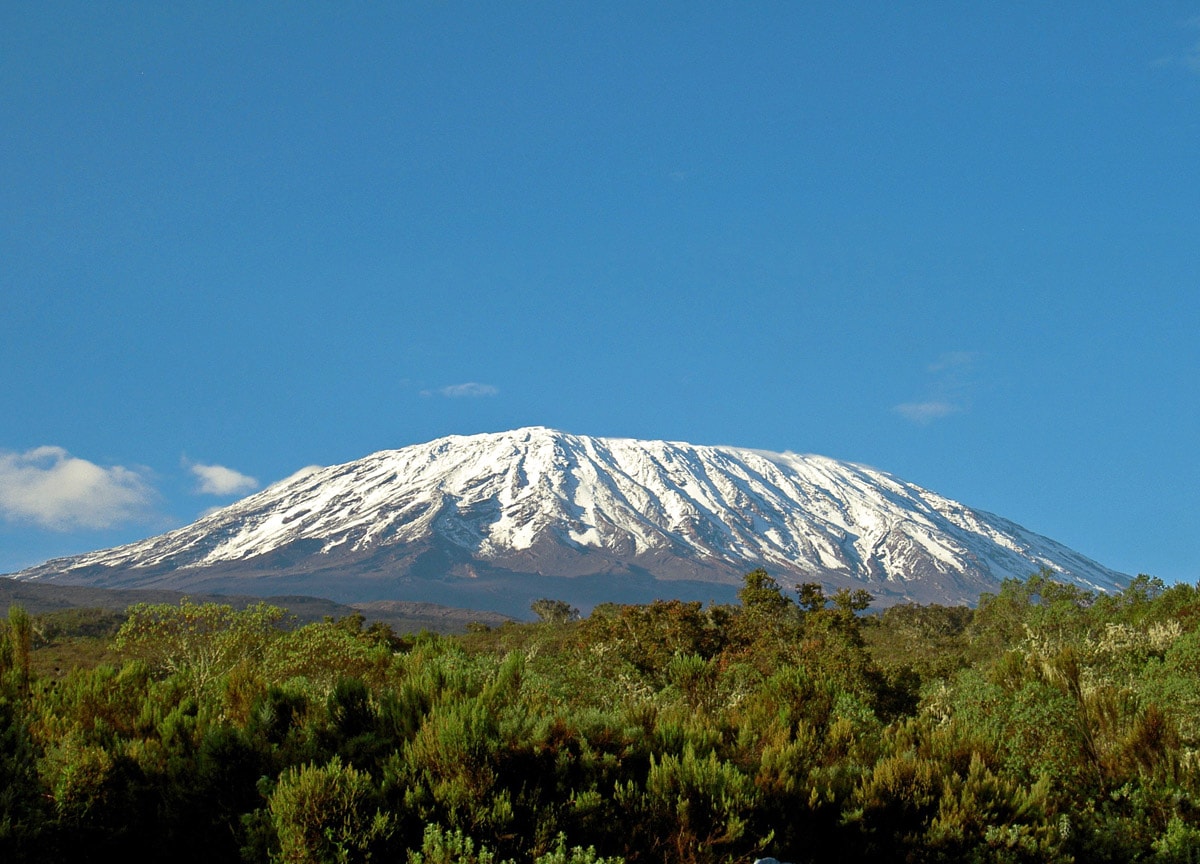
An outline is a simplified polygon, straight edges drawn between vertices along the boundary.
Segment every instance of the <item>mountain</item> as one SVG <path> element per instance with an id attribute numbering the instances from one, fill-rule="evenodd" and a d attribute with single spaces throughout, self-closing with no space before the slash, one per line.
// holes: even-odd
<path id="1" fill-rule="evenodd" d="M 330 467 L 310 468 L 178 530 L 125 546 L 54 560 L 14 575 L 18 578 L 73 584 L 255 594 L 309 594 L 343 601 L 420 600 L 527 615 L 530 600 L 547 595 L 585 607 L 604 601 L 640 602 L 658 597 L 730 601 L 747 570 L 763 566 L 784 586 L 804 581 L 867 589 L 883 602 L 970 603 L 1008 577 L 1023 577 L 1047 567 L 1061 579 L 1092 591 L 1118 591 L 1128 578 L 1007 520 L 960 504 L 873 468 L 816 456 L 670 442 L 586 437 L 535 427 L 500 433 L 447 437 Z"/>

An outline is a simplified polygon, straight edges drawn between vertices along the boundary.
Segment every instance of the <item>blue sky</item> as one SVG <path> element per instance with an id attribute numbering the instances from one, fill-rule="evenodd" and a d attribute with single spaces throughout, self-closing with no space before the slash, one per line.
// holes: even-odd
<path id="1" fill-rule="evenodd" d="M 1200 157 L 1200 4 L 403 3 L 213 4 L 182 12 L 174 4 L 4 3 L 0 32 L 0 572 L 159 533 L 310 464 L 331 464 L 446 435 L 545 425 L 573 432 L 810 452 L 870 464 L 1061 541 L 1115 569 L 1200 581 Z"/>

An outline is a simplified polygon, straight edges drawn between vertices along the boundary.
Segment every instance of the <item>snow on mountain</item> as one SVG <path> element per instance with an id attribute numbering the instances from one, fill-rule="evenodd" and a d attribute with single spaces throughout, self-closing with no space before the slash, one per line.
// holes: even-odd
<path id="1" fill-rule="evenodd" d="M 573 588 L 589 585 L 580 598 L 621 600 L 620 587 L 633 578 L 667 596 L 689 584 L 691 595 L 738 584 L 743 572 L 762 565 L 784 584 L 805 580 L 866 588 L 884 600 L 972 602 L 1007 577 L 1023 577 L 1047 567 L 1062 579 L 1094 591 L 1118 590 L 1126 577 L 1006 520 L 965 506 L 878 470 L 818 456 L 669 442 L 585 437 L 534 426 L 503 433 L 447 437 L 326 468 L 310 468 L 181 529 L 137 543 L 50 562 L 16 575 L 21 578 L 118 585 L 235 586 L 240 590 L 278 593 L 281 586 L 334 597 L 379 598 L 437 588 L 462 606 L 460 593 L 524 591 L 570 599 Z"/>

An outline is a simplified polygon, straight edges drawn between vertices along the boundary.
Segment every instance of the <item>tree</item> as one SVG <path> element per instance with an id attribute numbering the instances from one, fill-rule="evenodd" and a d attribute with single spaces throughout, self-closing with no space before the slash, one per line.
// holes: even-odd
<path id="1" fill-rule="evenodd" d="M 699 601 L 657 600 L 647 605 L 599 604 L 583 624 L 580 635 L 583 644 L 592 648 L 603 646 L 644 674 L 658 680 L 673 657 L 680 655 L 698 655 L 706 660 L 718 655 L 728 642 L 730 634 L 729 617 L 723 607 L 713 607 L 705 611 Z"/>
<path id="2" fill-rule="evenodd" d="M 778 582 L 763 569 L 758 568 L 743 575 L 743 588 L 738 591 L 738 598 L 744 610 L 751 613 L 773 617 L 788 609 L 791 605 L 790 599 L 784 596 Z"/>
<path id="3" fill-rule="evenodd" d="M 531 610 L 536 614 L 541 622 L 551 624 L 561 624 L 580 619 L 580 611 L 566 602 L 561 600 L 543 598 L 534 601 L 530 606 Z"/>
<path id="4" fill-rule="evenodd" d="M 230 605 L 196 604 L 185 597 L 178 606 L 167 604 L 137 604 L 129 608 L 129 617 L 117 634 L 116 646 L 121 651 L 144 659 L 156 671 L 167 674 L 182 674 L 189 678 L 194 692 L 199 695 L 214 681 L 240 662 L 261 659 L 268 641 L 278 633 L 277 626 L 286 613 L 281 609 L 261 603 L 236 612 Z"/>
<path id="5" fill-rule="evenodd" d="M 807 582 L 799 585 L 797 589 L 800 607 L 807 612 L 816 612 L 825 608 L 826 598 L 823 587 L 820 583 Z"/>
<path id="6" fill-rule="evenodd" d="M 28 688 L 30 672 L 30 658 L 32 647 L 32 638 L 33 626 L 31 617 L 21 605 L 11 605 L 8 611 L 8 628 L 13 664 L 17 677 L 17 685 L 21 692 L 25 692 Z"/>
<path id="7" fill-rule="evenodd" d="M 856 589 L 842 588 L 835 592 L 832 601 L 834 609 L 844 613 L 855 614 L 865 611 L 874 600 L 874 596 L 864 589 Z"/>

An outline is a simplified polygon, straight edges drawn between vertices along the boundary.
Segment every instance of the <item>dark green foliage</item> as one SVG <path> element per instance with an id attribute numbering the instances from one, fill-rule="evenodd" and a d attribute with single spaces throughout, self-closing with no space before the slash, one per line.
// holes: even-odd
<path id="1" fill-rule="evenodd" d="M 0 860 L 13 861 L 32 855 L 47 817 L 35 764 L 35 749 L 26 726 L 22 703 L 0 694 Z"/>
<path id="2" fill-rule="evenodd" d="M 738 593 L 738 598 L 744 611 L 753 616 L 768 619 L 782 615 L 792 605 L 790 600 L 784 595 L 777 581 L 761 568 L 744 574 L 743 587 Z"/>
<path id="3" fill-rule="evenodd" d="M 672 659 L 678 654 L 697 655 L 706 659 L 716 656 L 728 643 L 731 636 L 727 611 L 719 608 L 704 610 L 701 603 L 671 600 L 642 605 L 600 604 L 582 625 L 581 637 L 585 644 L 610 652 L 642 673 L 658 680 Z"/>
<path id="4" fill-rule="evenodd" d="M 22 693 L 28 686 L 31 669 L 31 655 L 33 643 L 33 622 L 31 616 L 20 605 L 11 605 L 8 611 L 7 627 L 4 633 L 4 644 L 0 649 L 0 671 L 11 671 L 13 682 Z"/>
<path id="5" fill-rule="evenodd" d="M 756 806 L 757 790 L 752 779 L 731 762 L 719 759 L 715 751 L 700 755 L 690 743 L 679 754 L 665 753 L 658 757 L 652 755 L 643 786 L 631 782 L 617 789 L 615 802 L 632 817 L 631 823 L 637 830 L 636 842 L 648 856 L 690 864 L 722 861 L 740 852 L 742 857 L 760 845 L 761 840 L 750 833 L 749 821 Z"/>
<path id="6" fill-rule="evenodd" d="M 1 860 L 352 861 L 726 864 L 768 855 L 791 861 L 939 862 L 1200 861 L 1200 592 L 1140 577 L 1119 597 L 1099 598 L 1054 582 L 1051 573 L 1005 583 L 976 610 L 905 605 L 869 615 L 869 594 L 802 584 L 792 600 L 766 571 L 747 574 L 738 607 L 664 601 L 641 606 L 603 605 L 579 622 L 547 605 L 542 623 L 482 629 L 458 639 L 426 635 L 402 640 L 356 615 L 286 630 L 269 606 L 242 610 L 191 604 L 134 608 L 118 636 L 126 660 L 45 677 L 23 647 L 41 633 L 58 640 L 89 622 L 6 621 L 0 644 L 0 852 Z"/>

